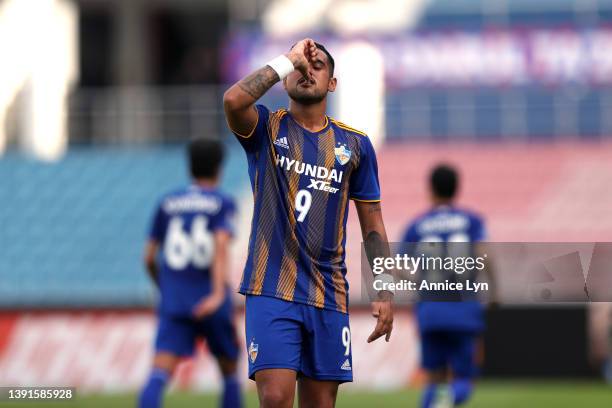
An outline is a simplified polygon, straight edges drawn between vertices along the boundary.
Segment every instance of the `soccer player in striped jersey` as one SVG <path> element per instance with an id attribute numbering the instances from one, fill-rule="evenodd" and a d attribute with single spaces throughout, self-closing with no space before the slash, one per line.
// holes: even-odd
<path id="1" fill-rule="evenodd" d="M 352 381 L 352 363 L 345 258 L 346 225 L 349 199 L 355 203 L 368 256 L 387 256 L 389 252 L 381 211 L 376 157 L 371 142 L 365 134 L 327 116 L 327 93 L 335 90 L 334 60 L 325 47 L 307 38 L 293 45 L 288 54 L 280 56 L 233 85 L 224 95 L 224 106 L 228 125 L 246 151 L 254 202 L 254 210 L 248 256 L 239 292 L 246 295 L 246 340 L 250 378 L 256 381 L 261 407 L 293 407 L 296 379 L 300 407 L 334 407 L 339 383 Z M 377 324 L 368 341 L 385 336 L 388 342 L 392 327 L 391 293 L 381 292 L 372 307 Z M 255 102 L 281 79 L 290 99 L 289 108 L 272 112 Z"/>

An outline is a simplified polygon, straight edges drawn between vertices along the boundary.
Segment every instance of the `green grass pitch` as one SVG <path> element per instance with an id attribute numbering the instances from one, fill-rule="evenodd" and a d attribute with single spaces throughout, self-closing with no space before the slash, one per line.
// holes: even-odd
<path id="1" fill-rule="evenodd" d="M 467 408 L 608 408 L 612 407 L 612 386 L 597 382 L 522 381 L 518 382 L 484 381 L 478 384 L 473 399 L 463 407 Z M 384 392 L 365 392 L 343 391 L 341 386 L 337 407 L 368 408 L 418 407 L 419 391 L 414 389 Z M 87 395 L 79 396 L 72 402 L 56 402 L 34 403 L 18 402 L 14 403 L 0 402 L 0 408 L 10 407 L 19 408 L 39 407 L 94 408 L 112 408 L 135 407 L 136 396 L 132 394 L 123 394 L 119 395 Z M 177 393 L 167 394 L 164 407 L 190 408 L 217 407 L 217 396 L 212 394 Z M 247 394 L 247 407 L 257 407 L 257 396 L 252 391 Z"/>

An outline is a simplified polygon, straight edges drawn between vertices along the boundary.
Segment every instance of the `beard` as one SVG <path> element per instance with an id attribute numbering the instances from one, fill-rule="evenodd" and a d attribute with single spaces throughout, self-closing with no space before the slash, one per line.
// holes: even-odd
<path id="1" fill-rule="evenodd" d="M 304 91 L 296 88 L 288 92 L 289 97 L 294 101 L 302 105 L 312 105 L 317 104 L 321 102 L 326 98 L 327 94 L 327 90 L 323 91 L 316 91 L 314 92 Z"/>

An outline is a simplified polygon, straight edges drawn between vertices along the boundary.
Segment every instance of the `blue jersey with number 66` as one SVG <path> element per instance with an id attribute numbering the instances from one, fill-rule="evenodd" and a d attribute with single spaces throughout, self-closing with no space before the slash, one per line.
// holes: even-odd
<path id="1" fill-rule="evenodd" d="M 155 213 L 150 231 L 149 238 L 159 243 L 161 247 L 161 265 L 159 273 L 159 282 L 161 297 L 159 308 L 159 314 L 175 316 L 191 316 L 193 307 L 205 296 L 211 292 L 210 268 L 214 257 L 214 232 L 221 230 L 225 230 L 233 234 L 232 218 L 235 212 L 235 205 L 232 200 L 215 189 L 209 189 L 194 185 L 163 196 Z"/>

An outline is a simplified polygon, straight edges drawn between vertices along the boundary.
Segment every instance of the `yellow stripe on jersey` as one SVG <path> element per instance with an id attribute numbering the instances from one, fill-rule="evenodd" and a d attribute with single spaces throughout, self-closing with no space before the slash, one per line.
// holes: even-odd
<path id="1" fill-rule="evenodd" d="M 268 265 L 270 238 L 274 227 L 275 219 L 277 215 L 274 211 L 275 189 L 274 162 L 270 160 L 261 176 L 257 170 L 255 177 L 254 199 L 257 203 L 257 196 L 262 194 L 263 203 L 260 209 L 260 220 L 265 220 L 258 226 L 258 230 L 255 240 L 255 253 L 253 261 L 253 270 L 249 287 L 253 294 L 258 295 L 262 293 L 266 273 Z M 268 121 L 269 136 L 275 140 L 278 134 L 280 122 L 286 111 L 280 110 L 269 114 Z M 258 185 L 260 176 L 263 177 L 263 188 L 260 192 Z M 275 153 L 272 148 L 272 155 Z"/>
<path id="2" fill-rule="evenodd" d="M 276 199 L 275 192 L 274 194 L 276 181 L 273 175 L 275 170 L 273 162 L 268 161 L 263 174 L 257 173 L 257 179 L 262 178 L 263 188 L 256 187 L 255 192 L 257 196 L 261 196 L 262 202 L 258 209 L 259 213 L 258 218 L 260 221 L 257 227 L 257 232 L 255 240 L 255 249 L 253 263 L 253 269 L 249 286 L 253 294 L 260 295 L 263 289 L 265 277 L 268 266 L 271 238 L 276 220 L 277 215 L 274 204 Z"/>
<path id="3" fill-rule="evenodd" d="M 286 198 L 287 202 L 289 226 L 284 242 L 284 250 L 277 287 L 277 294 L 281 296 L 284 300 L 293 300 L 297 278 L 297 259 L 299 255 L 298 239 L 295 231 L 297 222 L 295 215 L 295 199 L 297 194 L 300 178 L 300 174 L 296 172 L 292 172 L 288 177 L 288 194 Z M 302 143 L 296 143 L 293 158 L 299 162 L 303 162 L 303 147 Z M 302 131 L 293 126 L 288 126 L 287 131 L 287 137 L 292 140 L 301 140 L 297 133 Z"/>
<path id="4" fill-rule="evenodd" d="M 258 190 L 259 173 L 259 169 L 256 167 L 254 176 L 253 191 L 253 198 L 254 202 L 257 202 Z M 240 286 L 241 287 L 243 287 L 244 282 L 245 274 L 243 274 L 241 279 Z M 251 242 L 249 239 L 249 244 L 248 247 L 250 251 L 251 246 Z M 254 246 L 257 241 L 255 237 L 255 241 L 253 244 Z M 254 226 L 252 224 L 251 229 L 253 230 Z M 252 289 L 252 284 L 248 286 Z M 251 235 L 250 239 L 254 239 Z M 254 216 L 253 218 L 253 222 L 255 220 Z M 261 281 L 262 281 L 263 284 L 263 278 Z"/>
<path id="5" fill-rule="evenodd" d="M 342 225 L 344 218 L 347 205 L 348 189 L 343 189 L 343 193 L 340 198 L 340 202 L 338 207 L 337 228 L 336 249 L 337 247 L 336 259 L 341 259 L 343 255 L 344 249 L 342 243 L 344 236 L 344 229 Z M 345 313 L 347 313 L 345 280 L 340 269 L 336 266 L 332 276 L 336 302 L 338 311 Z"/>
<path id="6" fill-rule="evenodd" d="M 327 116 L 325 116 L 325 122 L 323 126 L 319 129 L 317 130 L 309 131 L 312 133 L 316 133 L 320 132 L 328 126 L 329 122 L 329 120 Z"/>
<path id="7" fill-rule="evenodd" d="M 269 119 L 269 123 L 270 137 L 272 142 L 276 141 L 280 127 L 280 122 L 282 118 L 287 112 L 282 109 L 277 111 L 270 114 Z"/>
<path id="8" fill-rule="evenodd" d="M 289 301 L 293 301 L 297 276 L 297 265 L 296 261 L 298 254 L 298 245 L 296 241 L 289 243 L 285 250 L 281 264 L 280 273 L 277 289 L 277 296 L 280 296 L 284 300 Z"/>
<path id="9" fill-rule="evenodd" d="M 353 128 L 347 125 L 332 118 L 331 120 L 334 124 L 343 129 L 359 134 L 363 136 L 367 137 L 367 135 L 366 133 Z"/>
<path id="10" fill-rule="evenodd" d="M 254 279 L 250 285 L 254 295 L 260 295 L 262 291 L 263 285 L 267 264 L 269 247 L 269 243 L 263 238 L 263 234 L 258 234 L 256 246 L 256 258 Z"/>
<path id="11" fill-rule="evenodd" d="M 330 194 L 329 192 L 313 192 L 314 196 L 313 203 L 308 216 L 307 245 L 313 261 L 311 264 L 311 279 L 308 296 L 308 303 L 317 307 L 324 307 L 325 299 L 325 281 L 323 275 L 319 270 L 317 261 L 321 255 L 321 251 L 324 245 L 326 220 L 328 201 Z M 317 141 L 317 165 L 329 169 L 334 168 L 335 156 L 334 150 L 335 142 L 335 135 L 332 127 L 327 131 L 320 135 Z"/>
<path id="12" fill-rule="evenodd" d="M 281 120 L 287 113 L 287 111 L 283 108 L 282 108 L 272 113 L 279 119 L 277 120 Z"/>
<path id="13" fill-rule="evenodd" d="M 343 313 L 347 313 L 346 295 L 345 280 L 340 270 L 335 270 L 332 276 L 333 284 L 335 291 L 335 298 L 337 306 L 337 310 Z"/>
<path id="14" fill-rule="evenodd" d="M 371 200 L 357 199 L 359 198 L 350 197 L 350 199 L 354 201 L 365 202 L 369 202 L 373 203 L 376 202 L 380 202 L 381 200 L 379 199 Z"/>

